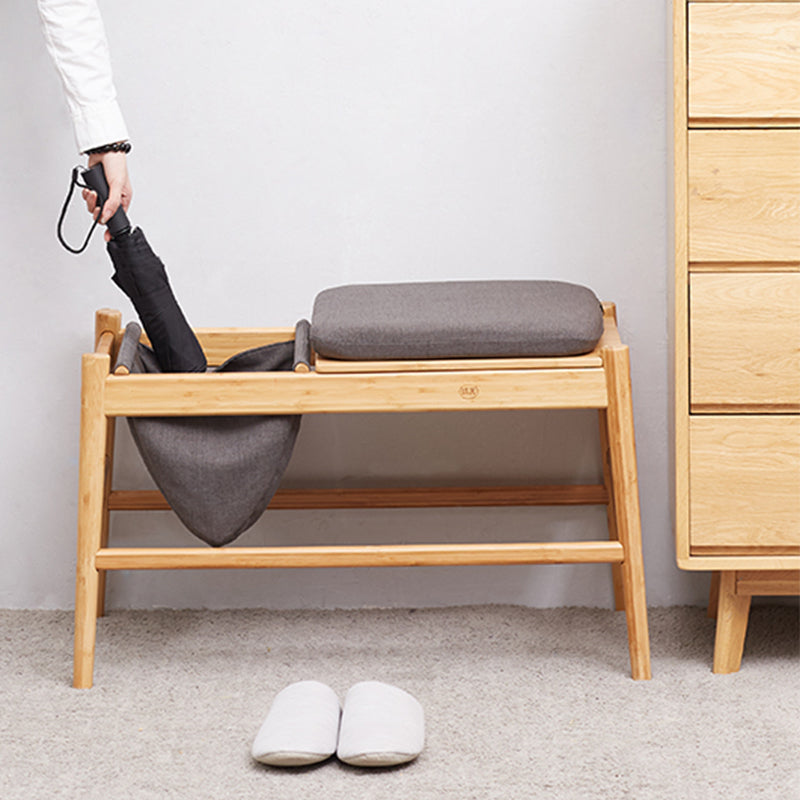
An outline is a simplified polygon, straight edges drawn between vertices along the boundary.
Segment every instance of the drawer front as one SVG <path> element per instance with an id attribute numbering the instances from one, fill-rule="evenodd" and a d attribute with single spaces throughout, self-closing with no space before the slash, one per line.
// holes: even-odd
<path id="1" fill-rule="evenodd" d="M 800 2 L 744 3 L 690 3 L 688 20 L 689 119 L 711 121 L 724 119 L 793 121 L 800 120 Z"/>
<path id="2" fill-rule="evenodd" d="M 783 262 L 800 263 L 800 130 L 751 131 L 691 130 L 689 136 L 689 260 L 695 262 Z"/>
<path id="3" fill-rule="evenodd" d="M 690 546 L 693 553 L 711 554 L 715 550 L 721 554 L 742 551 L 796 554 L 800 551 L 800 416 L 709 417 L 692 417 L 690 421 Z"/>
<path id="4" fill-rule="evenodd" d="M 692 410 L 697 411 L 709 407 L 726 407 L 731 410 L 765 411 L 800 410 L 800 273 L 696 273 L 690 277 L 690 377 Z"/>

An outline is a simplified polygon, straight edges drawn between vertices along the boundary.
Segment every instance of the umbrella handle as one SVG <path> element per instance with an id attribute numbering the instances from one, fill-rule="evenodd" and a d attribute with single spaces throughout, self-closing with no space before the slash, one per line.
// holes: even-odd
<path id="1" fill-rule="evenodd" d="M 82 176 L 88 187 L 97 193 L 98 199 L 98 206 L 101 210 L 108 198 L 109 190 L 102 163 L 99 162 L 92 167 L 84 171 Z M 118 209 L 106 224 L 112 238 L 129 233 L 131 229 L 131 225 L 121 204 Z"/>

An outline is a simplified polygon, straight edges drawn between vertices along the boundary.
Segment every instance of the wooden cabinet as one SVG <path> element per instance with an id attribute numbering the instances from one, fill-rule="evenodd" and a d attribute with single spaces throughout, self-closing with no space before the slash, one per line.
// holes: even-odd
<path id="1" fill-rule="evenodd" d="M 692 121 L 719 121 L 726 126 L 751 121 L 763 121 L 767 127 L 778 121 L 797 122 L 800 118 L 800 6 L 797 2 L 690 2 L 688 6 L 688 112 Z"/>
<path id="2" fill-rule="evenodd" d="M 689 445 L 691 477 L 691 552 L 696 555 L 793 555 L 800 547 L 800 415 L 725 415 L 692 415 L 689 427 Z"/>
<path id="3" fill-rule="evenodd" d="M 713 595 L 717 621 L 714 672 L 732 672 L 740 665 L 752 594 L 794 594 L 800 592 L 800 0 L 770 2 L 703 0 L 674 0 L 674 95 L 675 241 L 674 354 L 676 537 L 678 564 L 682 569 L 714 571 Z"/>
<path id="4" fill-rule="evenodd" d="M 689 274 L 689 380 L 690 384 L 689 411 L 693 413 L 765 413 L 800 412 L 800 273 L 772 273 L 763 271 L 715 272 Z"/>
<path id="5" fill-rule="evenodd" d="M 723 262 L 752 263 L 765 262 L 774 264 L 800 262 L 800 130 L 693 130 L 688 131 L 689 229 L 689 260 L 697 264 Z"/>

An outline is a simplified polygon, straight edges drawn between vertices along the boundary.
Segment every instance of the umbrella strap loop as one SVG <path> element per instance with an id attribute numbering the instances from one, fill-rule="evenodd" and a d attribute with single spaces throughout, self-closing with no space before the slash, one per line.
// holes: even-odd
<path id="1" fill-rule="evenodd" d="M 63 247 L 70 252 L 74 254 L 81 254 L 86 249 L 99 221 L 100 215 L 99 212 L 85 239 L 82 246 L 78 249 L 73 248 L 65 240 L 62 233 L 62 225 L 71 202 L 72 196 L 76 186 L 83 188 L 90 188 L 87 184 L 79 182 L 78 177 L 79 171 L 81 167 L 77 166 L 72 169 L 72 175 L 69 190 L 61 211 L 57 225 L 57 238 Z"/>

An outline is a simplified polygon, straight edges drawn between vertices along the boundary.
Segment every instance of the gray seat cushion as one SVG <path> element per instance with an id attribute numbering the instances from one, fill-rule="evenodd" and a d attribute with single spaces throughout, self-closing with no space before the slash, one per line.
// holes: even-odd
<path id="1" fill-rule="evenodd" d="M 509 280 L 347 285 L 324 290 L 316 297 L 311 326 L 312 345 L 318 354 L 334 359 L 362 360 L 565 356 L 591 352 L 603 332 L 603 311 L 599 300 L 591 290 L 583 286 L 559 281 Z"/>

